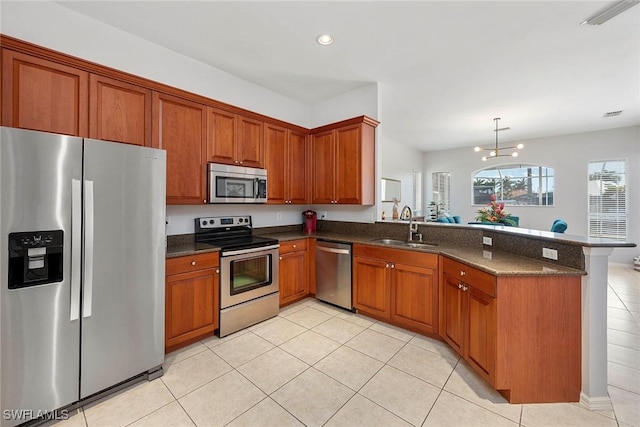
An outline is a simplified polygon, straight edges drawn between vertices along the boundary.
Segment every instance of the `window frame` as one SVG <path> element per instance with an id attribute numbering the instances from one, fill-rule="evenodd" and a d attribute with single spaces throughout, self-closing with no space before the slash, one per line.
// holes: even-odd
<path id="1" fill-rule="evenodd" d="M 520 169 L 529 169 L 534 168 L 538 170 L 538 174 L 532 178 L 538 179 L 538 186 L 541 190 L 536 192 L 539 204 L 526 204 L 512 203 L 510 199 L 505 200 L 497 193 L 492 191 L 490 194 L 495 194 L 499 201 L 505 203 L 505 206 L 520 207 L 534 207 L 551 208 L 555 206 L 555 191 L 556 179 L 555 168 L 546 165 L 530 163 L 522 163 L 513 163 L 501 164 L 489 166 L 476 170 L 471 173 L 471 206 L 485 206 L 489 202 L 476 202 L 476 179 L 483 179 L 482 177 L 478 178 L 477 175 L 483 171 L 491 170 Z M 547 169 L 547 173 L 543 174 L 543 169 Z M 548 188 L 551 181 L 551 189 Z M 495 190 L 495 184 L 491 187 Z M 519 179 L 526 179 L 526 177 L 518 178 Z M 551 174 L 548 173 L 550 170 Z"/>

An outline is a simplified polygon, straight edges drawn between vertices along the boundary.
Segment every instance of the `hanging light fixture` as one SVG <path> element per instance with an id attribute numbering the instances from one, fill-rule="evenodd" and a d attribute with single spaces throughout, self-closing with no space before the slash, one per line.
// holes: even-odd
<path id="1" fill-rule="evenodd" d="M 521 143 L 515 146 L 503 147 L 499 147 L 498 142 L 498 132 L 508 130 L 510 129 L 510 127 L 498 128 L 498 122 L 500 119 L 499 117 L 493 119 L 495 123 L 495 148 L 487 148 L 475 147 L 475 152 L 486 151 L 490 151 L 489 156 L 483 156 L 482 159 L 484 162 L 490 158 L 501 157 L 518 157 L 518 152 L 514 151 L 508 154 L 500 154 L 500 150 L 517 150 L 521 149 L 525 146 Z"/>

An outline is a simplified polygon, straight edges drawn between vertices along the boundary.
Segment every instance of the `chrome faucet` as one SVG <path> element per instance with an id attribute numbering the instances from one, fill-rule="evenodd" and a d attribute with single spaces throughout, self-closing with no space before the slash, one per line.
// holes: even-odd
<path id="1" fill-rule="evenodd" d="M 405 210 L 408 210 L 409 216 L 409 223 L 408 240 L 410 243 L 413 239 L 413 233 L 417 233 L 417 229 L 414 230 L 412 222 L 412 211 L 410 207 L 411 206 L 405 205 L 402 209 L 401 213 L 400 214 L 400 219 L 404 219 L 405 217 Z"/>

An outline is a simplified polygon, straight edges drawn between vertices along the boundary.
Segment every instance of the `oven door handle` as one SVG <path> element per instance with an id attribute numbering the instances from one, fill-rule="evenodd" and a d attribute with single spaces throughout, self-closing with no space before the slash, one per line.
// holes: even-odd
<path id="1" fill-rule="evenodd" d="M 226 251 L 221 254 L 221 256 L 229 256 L 236 255 L 247 254 L 265 251 L 270 250 L 277 249 L 279 248 L 279 244 L 274 244 L 276 245 L 263 246 L 255 248 L 235 250 L 233 251 Z"/>

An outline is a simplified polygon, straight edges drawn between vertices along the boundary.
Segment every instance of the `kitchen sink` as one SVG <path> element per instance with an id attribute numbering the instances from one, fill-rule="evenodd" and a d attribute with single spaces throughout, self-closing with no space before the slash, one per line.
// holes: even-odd
<path id="1" fill-rule="evenodd" d="M 403 245 L 415 248 L 423 248 L 434 247 L 438 245 L 436 243 L 418 242 L 404 242 Z"/>
<path id="2" fill-rule="evenodd" d="M 370 241 L 376 243 L 386 244 L 387 245 L 406 246 L 414 248 L 426 248 L 438 246 L 434 243 L 422 242 L 408 242 L 400 240 L 395 239 L 383 238 L 379 238 Z"/>
<path id="3" fill-rule="evenodd" d="M 375 239 L 370 242 L 392 245 L 404 245 L 405 243 L 404 241 L 400 240 L 385 238 L 378 238 L 380 239 Z"/>

